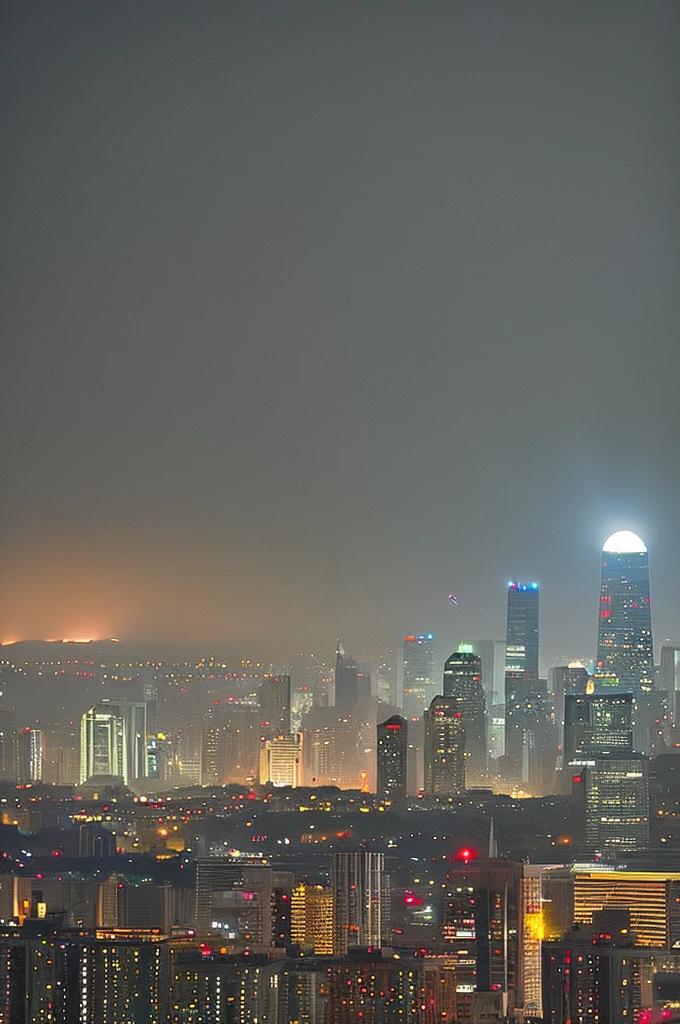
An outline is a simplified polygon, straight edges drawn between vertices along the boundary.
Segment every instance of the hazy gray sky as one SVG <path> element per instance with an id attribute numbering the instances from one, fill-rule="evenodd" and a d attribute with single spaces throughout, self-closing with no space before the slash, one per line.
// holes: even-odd
<path id="1" fill-rule="evenodd" d="M 2 637 L 120 635 L 238 644 L 250 652 L 330 647 L 339 633 L 348 649 L 381 649 L 406 631 L 436 629 L 444 644 L 504 633 L 505 581 L 513 575 L 541 581 L 544 665 L 563 653 L 594 654 L 600 545 L 611 530 L 631 527 L 650 545 L 655 639 L 680 638 L 678 247 L 679 7 L 666 0 L 422 2 L 74 2 L 64 4 L 9 2 L 3 6 L 4 294 L 6 348 L 2 376 Z"/>

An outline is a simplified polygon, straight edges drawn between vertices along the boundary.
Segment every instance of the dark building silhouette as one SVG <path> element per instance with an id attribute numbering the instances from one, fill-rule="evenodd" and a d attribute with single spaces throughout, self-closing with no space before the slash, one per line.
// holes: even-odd
<path id="1" fill-rule="evenodd" d="M 477 850 L 464 848 L 459 850 L 446 878 L 443 925 L 443 939 L 452 945 L 457 983 L 471 985 L 479 992 L 498 992 L 507 994 L 509 1012 L 515 1004 L 519 967 L 519 947 L 522 864 L 491 858 L 481 858 Z"/>
<path id="2" fill-rule="evenodd" d="M 444 697 L 450 700 L 457 711 L 461 713 L 461 721 L 465 731 L 466 761 L 466 779 L 468 784 L 481 781 L 486 773 L 487 763 L 486 718 L 486 704 L 482 681 L 480 657 L 473 653 L 471 645 L 461 644 L 456 652 L 450 655 L 444 666 L 443 687 Z"/>
<path id="3" fill-rule="evenodd" d="M 564 735 L 565 697 L 569 694 L 585 694 L 589 677 L 586 669 L 578 663 L 574 663 L 567 666 L 558 666 L 550 669 L 548 673 L 548 690 L 554 711 L 557 730 L 557 740 L 559 744 L 563 744 Z"/>
<path id="4" fill-rule="evenodd" d="M 408 745 L 406 720 L 397 714 L 377 726 L 377 796 L 394 801 L 403 800 L 407 792 L 407 759 Z"/>
<path id="5" fill-rule="evenodd" d="M 565 700 L 565 722 L 564 761 L 567 768 L 578 767 L 592 761 L 595 757 L 609 754 L 631 752 L 633 748 L 633 698 L 631 694 L 618 692 L 608 694 L 567 694 Z"/>
<path id="6" fill-rule="evenodd" d="M 628 531 L 621 531 L 610 536 L 604 544 L 602 554 L 600 605 L 598 611 L 598 637 L 597 668 L 602 672 L 617 676 L 623 689 L 631 689 L 634 694 L 652 689 L 654 677 L 654 660 L 652 634 L 648 554 L 647 548 L 639 537 Z"/>
<path id="7" fill-rule="evenodd" d="M 335 706 L 343 711 L 350 711 L 370 693 L 370 680 L 361 670 L 359 664 L 354 657 L 347 655 L 339 640 L 336 652 L 335 675 Z"/>
<path id="8" fill-rule="evenodd" d="M 263 734 L 270 738 L 289 735 L 291 731 L 291 680 L 289 675 L 269 675 L 264 677 L 260 692 Z"/>

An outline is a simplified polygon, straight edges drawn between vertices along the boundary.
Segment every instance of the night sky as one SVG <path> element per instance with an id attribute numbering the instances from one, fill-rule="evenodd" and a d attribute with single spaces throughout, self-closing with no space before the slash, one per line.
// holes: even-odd
<path id="1" fill-rule="evenodd" d="M 3 4 L 3 273 L 1 638 L 108 637 L 180 640 L 262 654 L 332 649 L 338 634 L 349 651 L 382 650 L 406 632 L 434 629 L 445 650 L 461 640 L 504 636 L 505 584 L 512 576 L 541 582 L 542 668 L 566 654 L 594 656 L 600 546 L 613 529 L 633 529 L 649 545 L 655 640 L 680 639 L 679 232 L 680 7 L 665 1 L 263 2 L 15 2 Z"/>

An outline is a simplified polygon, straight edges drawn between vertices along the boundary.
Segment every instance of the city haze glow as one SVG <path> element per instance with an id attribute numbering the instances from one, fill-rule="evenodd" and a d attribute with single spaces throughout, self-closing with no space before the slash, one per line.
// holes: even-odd
<path id="1" fill-rule="evenodd" d="M 646 546 L 640 537 L 630 531 L 619 531 L 609 536 L 603 546 L 603 552 L 616 553 L 643 553 L 647 552 Z"/>

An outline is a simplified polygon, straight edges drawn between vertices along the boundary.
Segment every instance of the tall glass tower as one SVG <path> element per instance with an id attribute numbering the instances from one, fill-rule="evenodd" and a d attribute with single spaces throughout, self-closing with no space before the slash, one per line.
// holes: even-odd
<path id="1" fill-rule="evenodd" d="M 621 689 L 629 689 L 636 695 L 653 687 L 654 667 L 648 557 L 647 548 L 641 539 L 630 531 L 621 531 L 609 536 L 603 547 L 600 603 L 598 613 L 598 634 L 597 671 L 618 676 Z"/>
<path id="2" fill-rule="evenodd" d="M 522 762 L 529 737 L 535 732 L 537 721 L 538 692 L 539 592 L 538 582 L 509 581 L 508 588 L 505 677 L 505 754 L 514 762 Z"/>
<path id="3" fill-rule="evenodd" d="M 466 783 L 481 784 L 487 768 L 486 718 L 486 703 L 481 678 L 481 658 L 474 653 L 471 644 L 460 644 L 456 652 L 449 656 L 444 666 L 443 691 L 444 697 L 450 700 L 462 717 L 461 721 L 465 730 L 466 746 Z"/>
<path id="4" fill-rule="evenodd" d="M 435 639 L 432 633 L 406 636 L 403 641 L 403 709 L 405 718 L 420 717 L 436 695 L 439 688 L 435 678 Z"/>

